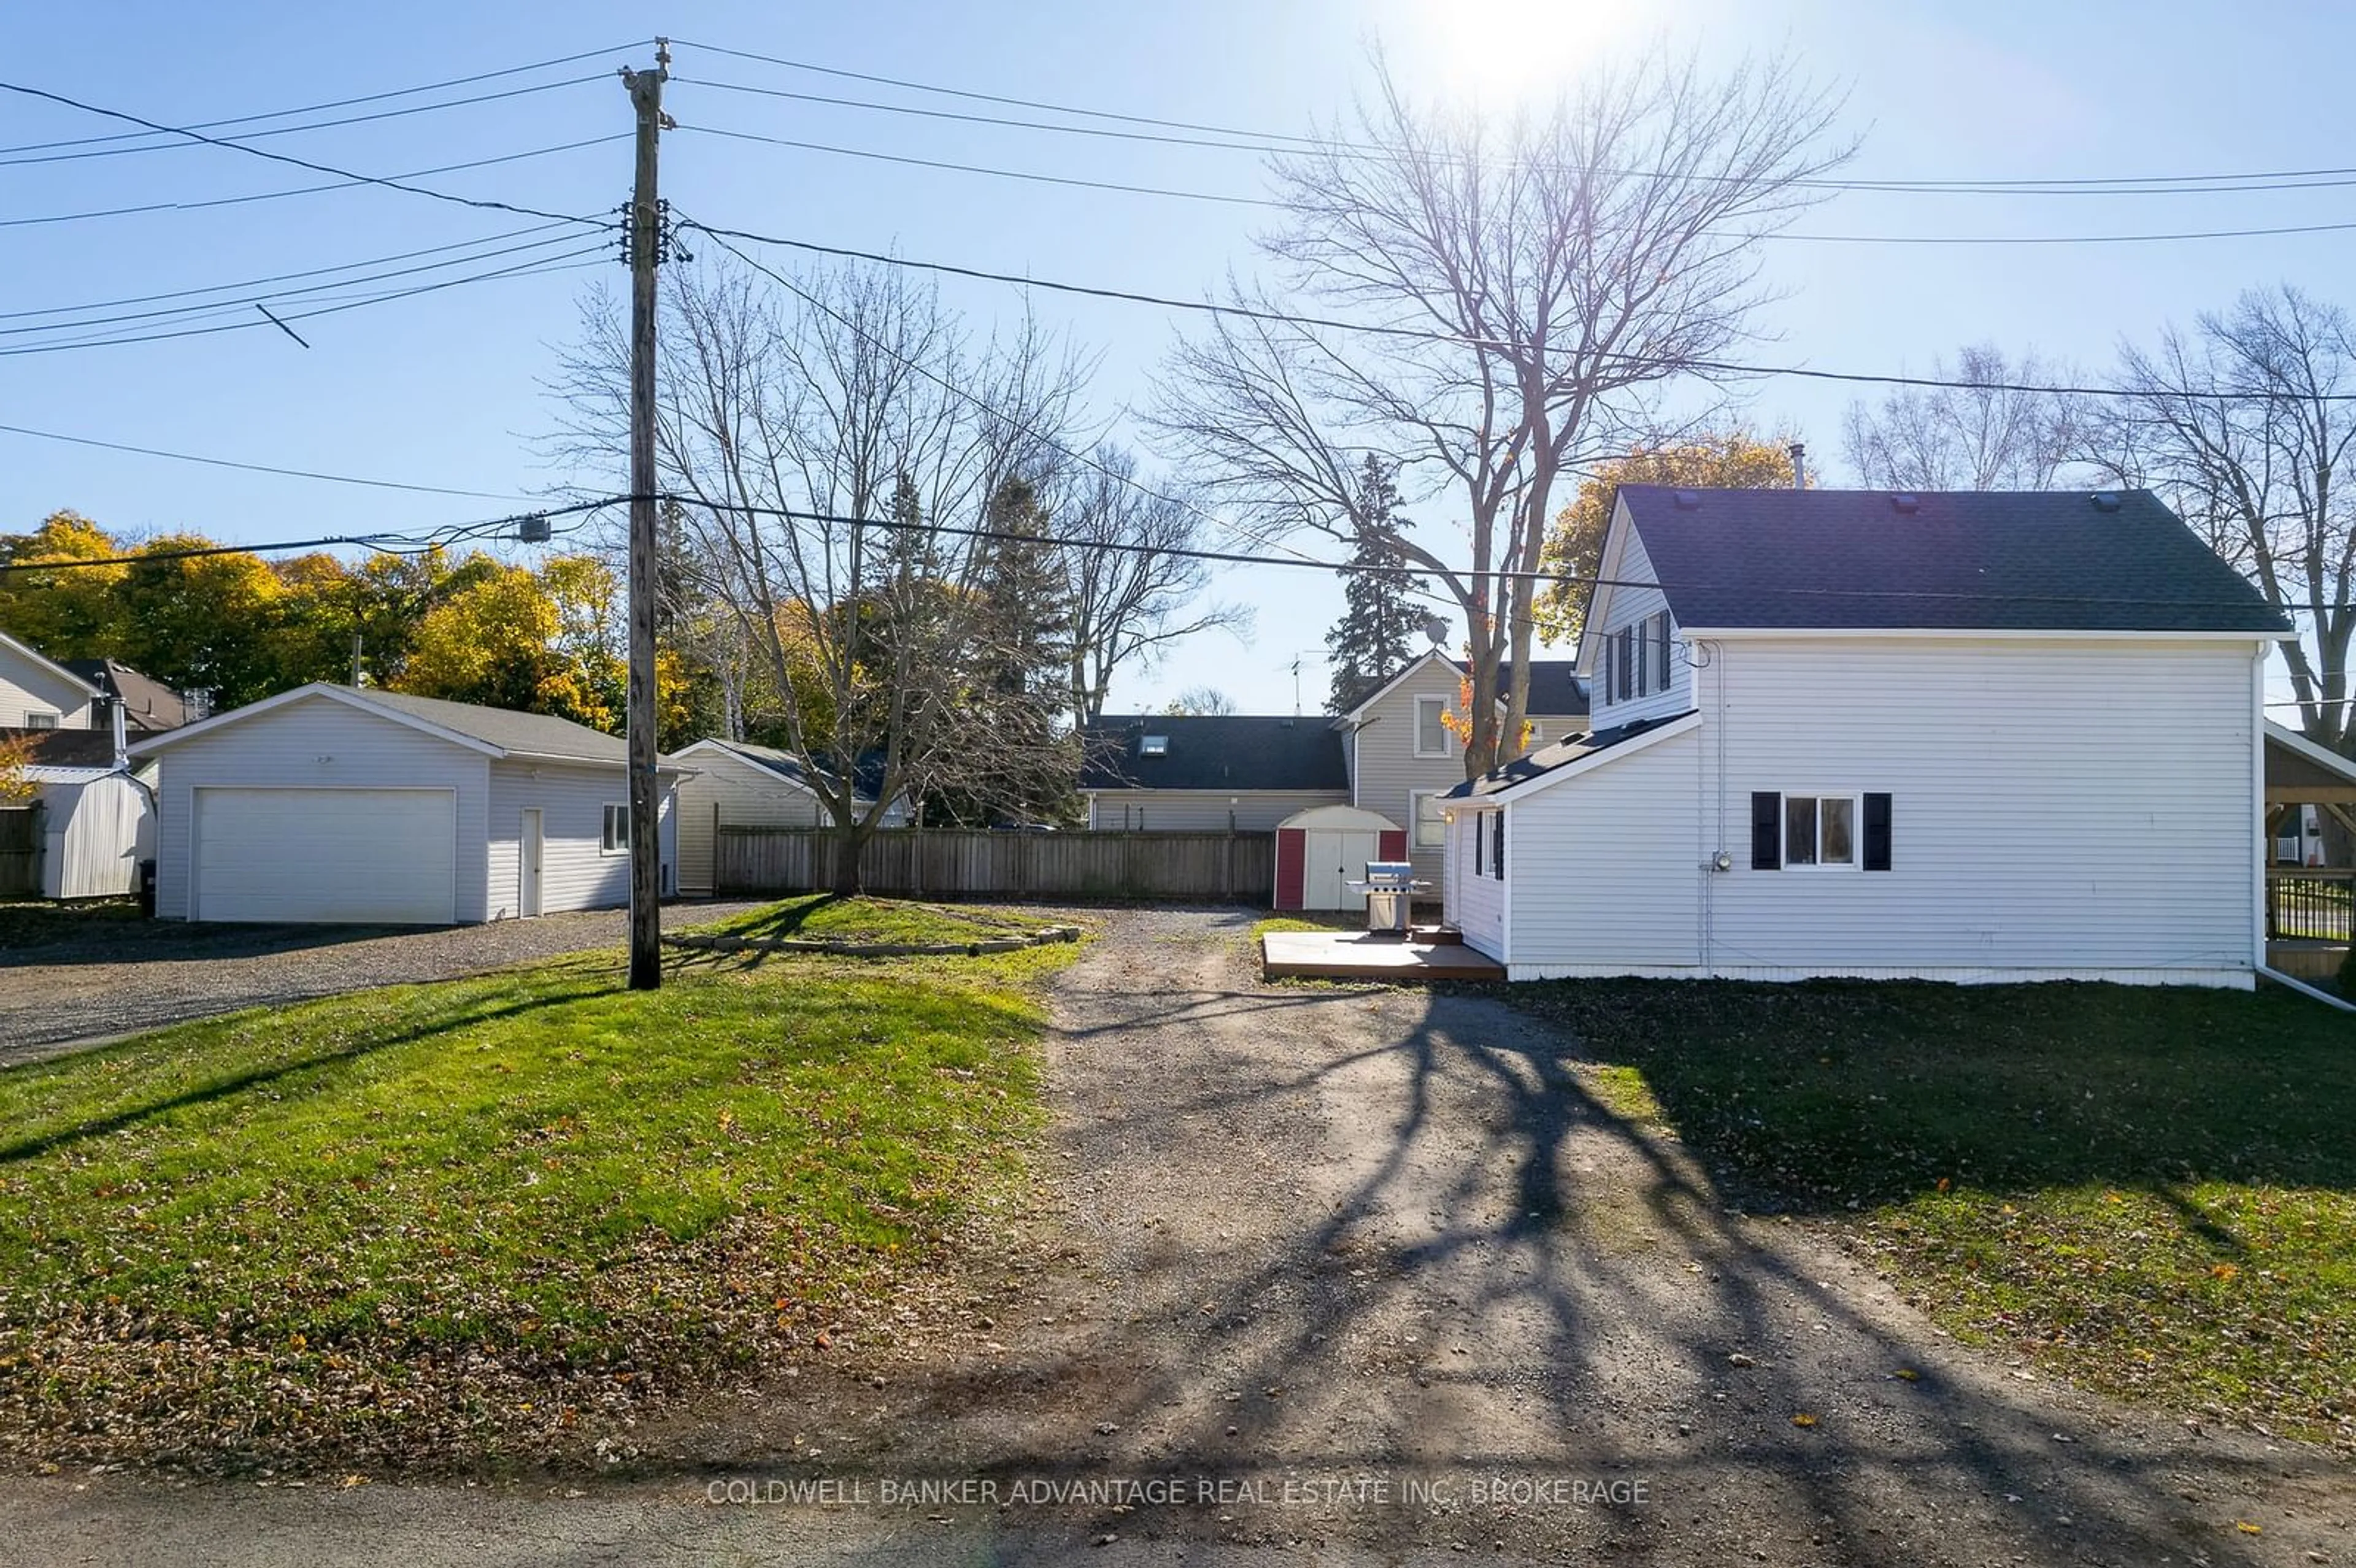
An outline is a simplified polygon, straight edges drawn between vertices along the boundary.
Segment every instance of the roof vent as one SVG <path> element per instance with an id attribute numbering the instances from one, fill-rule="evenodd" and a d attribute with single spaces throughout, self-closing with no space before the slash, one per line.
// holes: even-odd
<path id="1" fill-rule="evenodd" d="M 1900 513 L 1912 516 L 1919 512 L 1921 505 L 1920 496 L 1911 492 L 1899 492 L 1892 495 L 1890 499 L 1893 508 Z"/>
<path id="2" fill-rule="evenodd" d="M 2121 509 L 2122 504 L 2120 496 L 2114 493 L 2094 493 L 2089 498 L 2095 510 L 2105 513 L 2118 513 Z"/>
<path id="3" fill-rule="evenodd" d="M 1698 508 L 1701 503 L 1701 496 L 1697 491 L 1687 489 L 1679 489 L 1673 494 L 1673 502 L 1676 507 L 1682 510 L 1694 510 Z"/>
<path id="4" fill-rule="evenodd" d="M 1146 734 L 1140 739 L 1140 752 L 1141 756 L 1156 757 L 1167 755 L 1169 747 L 1169 736 L 1159 734 Z"/>

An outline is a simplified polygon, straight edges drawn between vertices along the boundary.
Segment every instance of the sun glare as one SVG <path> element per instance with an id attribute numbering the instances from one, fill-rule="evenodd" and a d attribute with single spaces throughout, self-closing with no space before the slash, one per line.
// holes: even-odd
<path id="1" fill-rule="evenodd" d="M 1549 93 L 1590 66 L 1599 53 L 1627 35 L 1645 6 L 1609 0 L 1424 0 L 1426 24 L 1434 46 L 1434 60 L 1446 91 L 1487 102 Z"/>

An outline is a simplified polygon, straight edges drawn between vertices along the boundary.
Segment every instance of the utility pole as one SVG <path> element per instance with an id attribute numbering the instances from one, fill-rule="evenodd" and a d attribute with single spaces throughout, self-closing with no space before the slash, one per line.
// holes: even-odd
<path id="1" fill-rule="evenodd" d="M 626 725 L 630 875 L 628 988 L 651 991 L 660 987 L 659 905 L 659 757 L 656 730 L 656 608 L 657 475 L 655 453 L 657 266 L 667 234 L 658 196 L 658 139 L 665 123 L 660 96 L 669 60 L 667 39 L 657 38 L 657 67 L 651 71 L 621 71 L 636 112 L 635 182 L 626 226 L 626 258 L 631 269 L 630 471 L 627 603 L 628 660 Z"/>

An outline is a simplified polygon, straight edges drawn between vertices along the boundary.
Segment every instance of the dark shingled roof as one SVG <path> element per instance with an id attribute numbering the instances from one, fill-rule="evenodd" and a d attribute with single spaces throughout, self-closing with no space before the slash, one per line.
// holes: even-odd
<path id="1" fill-rule="evenodd" d="M 111 658 L 61 660 L 65 667 L 94 686 L 104 695 L 123 702 L 127 729 L 152 733 L 177 728 L 187 722 L 186 704 L 180 694 L 164 684 Z"/>
<path id="2" fill-rule="evenodd" d="M 1590 699 L 1584 685 L 1575 677 L 1576 660 L 1535 660 L 1531 661 L 1526 712 L 1535 717 L 1582 717 L 1590 713 Z M 1508 687 L 1512 677 L 1513 663 L 1507 660 L 1500 665 L 1501 691 Z"/>
<path id="3" fill-rule="evenodd" d="M 1685 717 L 1695 709 L 1687 712 L 1636 720 L 1604 731 L 1573 735 L 1525 755 L 1450 790 L 1443 798 L 1456 800 L 1477 799 L 1500 794 L 1593 754 L 1603 752 Z"/>
<path id="4" fill-rule="evenodd" d="M 626 747 L 623 737 L 603 733 L 563 719 L 429 698 L 371 688 L 355 693 L 366 701 L 399 710 L 426 722 L 478 740 L 510 753 L 554 759 L 621 765 L 626 763 Z"/>
<path id="5" fill-rule="evenodd" d="M 1908 629 L 2288 633 L 2284 618 L 2149 492 L 1921 492 L 1908 511 L 1891 492 L 1774 489 L 1690 489 L 1629 484 L 1619 488 L 1678 624 L 1693 628 Z"/>
<path id="6" fill-rule="evenodd" d="M 1078 787 L 1084 790 L 1136 789 L 1292 791 L 1346 791 L 1349 785 L 1342 735 L 1326 717 L 1127 715 L 1105 717 L 1082 730 L 1083 761 Z M 1168 737 L 1166 755 L 1141 756 L 1141 741 L 1147 735 Z"/>
<path id="7" fill-rule="evenodd" d="M 101 730 L 59 728 L 39 729 L 0 727 L 0 741 L 27 742 L 27 761 L 35 766 L 108 768 L 114 761 L 112 729 Z"/>

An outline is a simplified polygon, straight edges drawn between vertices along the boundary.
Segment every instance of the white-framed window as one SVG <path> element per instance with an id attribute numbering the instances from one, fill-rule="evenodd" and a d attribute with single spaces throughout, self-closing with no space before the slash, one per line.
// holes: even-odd
<path id="1" fill-rule="evenodd" d="M 59 713 L 48 710 L 31 710 L 25 713 L 25 728 L 31 730 L 48 731 L 59 728 L 60 720 Z"/>
<path id="2" fill-rule="evenodd" d="M 1783 863 L 1786 868 L 1857 869 L 1858 861 L 1858 796 L 1846 794 L 1786 795 L 1783 798 Z"/>
<path id="3" fill-rule="evenodd" d="M 1140 743 L 1140 755 L 1150 757 L 1159 757 L 1167 755 L 1169 748 L 1169 736 L 1161 734 L 1148 734 L 1141 737 Z"/>
<path id="4" fill-rule="evenodd" d="M 629 808 L 627 805 L 609 803 L 604 805 L 601 836 L 601 853 L 608 855 L 626 854 L 629 848 Z"/>
<path id="5" fill-rule="evenodd" d="M 1439 848 L 1444 846 L 1447 825 L 1443 811 L 1445 792 L 1435 790 L 1410 792 L 1411 810 L 1411 839 L 1413 847 L 1421 848 Z"/>
<path id="6" fill-rule="evenodd" d="M 1451 737 L 1443 721 L 1449 699 L 1443 696 L 1419 696 L 1415 699 L 1414 754 L 1419 757 L 1444 757 L 1451 754 Z"/>
<path id="7" fill-rule="evenodd" d="M 1634 693 L 1633 678 L 1636 663 L 1633 644 L 1634 627 L 1622 625 L 1613 635 L 1615 650 L 1615 677 L 1614 697 L 1621 701 L 1629 700 Z"/>

